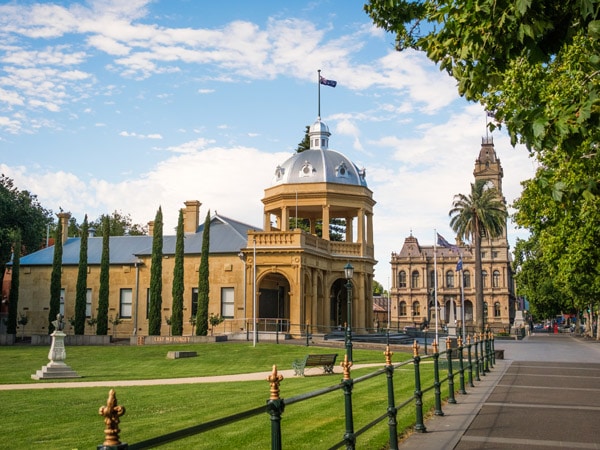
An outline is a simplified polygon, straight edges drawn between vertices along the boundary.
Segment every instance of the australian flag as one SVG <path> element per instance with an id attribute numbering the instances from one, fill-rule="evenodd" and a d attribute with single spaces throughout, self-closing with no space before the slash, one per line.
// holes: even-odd
<path id="1" fill-rule="evenodd" d="M 463 263 L 461 258 L 460 260 L 459 258 L 456 268 L 457 273 L 458 271 L 462 271 L 463 267 Z"/>
<path id="2" fill-rule="evenodd" d="M 437 245 L 441 246 L 442 247 L 450 249 L 453 252 L 459 252 L 459 250 L 458 246 L 451 244 L 442 236 L 438 233 L 437 234 Z"/>
<path id="3" fill-rule="evenodd" d="M 335 88 L 337 84 L 337 81 L 331 80 L 329 80 L 321 76 L 320 79 L 320 84 L 328 86 L 333 87 Z"/>

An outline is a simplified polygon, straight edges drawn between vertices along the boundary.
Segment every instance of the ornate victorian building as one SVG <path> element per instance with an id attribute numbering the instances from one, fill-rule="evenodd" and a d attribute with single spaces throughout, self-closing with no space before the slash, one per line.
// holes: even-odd
<path id="1" fill-rule="evenodd" d="M 474 270 L 475 264 L 473 249 L 460 242 L 456 242 L 459 252 L 441 246 L 421 246 L 416 238 L 410 234 L 399 253 L 392 253 L 391 260 L 392 281 L 391 290 L 392 306 L 392 324 L 401 329 L 407 326 L 422 326 L 426 320 L 430 329 L 435 326 L 436 320 L 435 302 L 437 297 L 439 316 L 438 326 L 442 327 L 453 323 L 462 328 L 462 317 L 468 330 L 474 330 L 474 319 L 476 311 Z M 482 237 L 481 249 L 484 297 L 484 317 L 487 326 L 497 331 L 508 330 L 513 321 L 515 312 L 515 291 L 511 260 L 505 226 L 501 235 L 497 238 L 492 239 L 486 236 Z M 493 139 L 484 137 L 473 173 L 475 180 L 487 180 L 502 194 L 503 169 L 494 149 Z M 457 270 L 459 254 L 463 257 L 463 295 L 461 295 L 461 285 L 460 274 Z M 464 296 L 464 312 L 461 308 Z"/>
<path id="2" fill-rule="evenodd" d="M 210 220 L 209 278 L 210 282 L 209 313 L 226 319 L 215 332 L 231 334 L 253 332 L 255 318 L 259 333 L 282 332 L 298 336 L 310 325 L 310 331 L 326 333 L 350 320 L 356 330 L 372 327 L 372 285 L 374 268 L 373 215 L 374 200 L 366 182 L 364 170 L 360 170 L 341 153 L 328 149 L 329 129 L 319 118 L 310 128 L 310 149 L 294 155 L 275 169 L 274 177 L 262 200 L 264 207 L 264 231 L 216 213 Z M 109 334 L 119 337 L 147 336 L 152 249 L 152 229 L 149 236 L 123 236 L 110 238 Z M 51 275 L 54 250 L 52 246 L 21 258 L 19 298 L 19 311 L 29 317 L 26 334 L 47 334 Z M 185 241 L 184 260 L 184 335 L 193 334 L 192 319 L 197 312 L 199 271 L 204 223 L 200 223 L 200 201 L 185 201 L 184 218 Z M 63 213 L 59 218 L 64 225 L 60 312 L 68 319 L 75 316 L 75 299 L 81 238 L 67 236 L 69 214 Z M 89 237 L 88 244 L 87 303 L 86 314 L 92 324 L 86 327 L 86 334 L 95 334 L 92 318 L 97 317 L 102 237 Z M 163 336 L 169 334 L 168 320 L 171 315 L 175 236 L 163 236 L 162 287 Z M 349 263 L 354 267 L 350 311 L 343 267 Z M 329 229 L 334 221 L 338 229 L 334 239 Z M 298 229 L 303 223 L 308 231 Z"/>

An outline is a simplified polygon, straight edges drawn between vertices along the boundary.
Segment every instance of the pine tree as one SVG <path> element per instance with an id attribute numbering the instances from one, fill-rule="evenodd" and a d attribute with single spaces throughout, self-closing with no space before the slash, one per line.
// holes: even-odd
<path id="1" fill-rule="evenodd" d="M 51 323 L 56 320 L 57 316 L 60 312 L 61 280 L 63 246 L 62 237 L 62 222 L 59 216 L 58 224 L 56 228 L 53 261 L 50 286 L 50 299 L 48 319 L 49 323 L 49 335 L 55 331 L 54 325 Z"/>
<path id="2" fill-rule="evenodd" d="M 171 332 L 173 336 L 181 336 L 183 333 L 183 305 L 184 283 L 184 233 L 183 210 L 180 210 L 176 234 L 175 260 L 173 276 L 172 297 L 172 305 Z"/>
<path id="3" fill-rule="evenodd" d="M 19 298 L 18 294 L 19 288 L 20 264 L 21 246 L 21 235 L 19 230 L 18 229 L 14 231 L 13 261 L 12 268 L 11 287 L 9 297 L 9 303 L 7 329 L 7 334 L 16 334 L 17 328 L 18 302 Z"/>
<path id="4" fill-rule="evenodd" d="M 86 214 L 81 229 L 80 250 L 77 281 L 76 286 L 75 311 L 75 318 L 74 333 L 77 335 L 81 335 L 85 334 L 86 307 L 87 293 L 87 276 L 88 240 L 88 219 Z"/>
<path id="5" fill-rule="evenodd" d="M 196 335 L 201 336 L 206 336 L 208 333 L 208 319 L 209 291 L 209 250 L 210 228 L 210 211 L 208 211 L 204 224 L 202 246 L 201 261 L 199 271 L 198 300 L 198 310 L 196 318 Z"/>
<path id="6" fill-rule="evenodd" d="M 109 279 L 110 257 L 110 219 L 106 216 L 103 222 L 103 237 L 101 261 L 100 276 L 99 298 L 98 305 L 98 312 L 96 328 L 96 335 L 107 335 L 108 331 L 108 319 L 109 297 Z"/>
<path id="7" fill-rule="evenodd" d="M 149 336 L 159 336 L 161 333 L 161 324 L 162 320 L 161 316 L 162 304 L 162 269 L 163 247 L 163 220 L 161 207 L 159 207 L 155 217 L 153 233 L 152 259 L 151 264 L 150 297 L 149 325 L 148 330 Z"/>

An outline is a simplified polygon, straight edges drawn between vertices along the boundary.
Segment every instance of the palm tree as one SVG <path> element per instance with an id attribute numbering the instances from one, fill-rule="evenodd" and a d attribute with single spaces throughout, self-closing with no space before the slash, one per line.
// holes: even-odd
<path id="1" fill-rule="evenodd" d="M 489 180 L 480 179 L 471 184 L 471 192 L 469 196 L 462 194 L 455 195 L 452 208 L 449 213 L 451 218 L 450 225 L 460 240 L 466 240 L 474 243 L 475 259 L 476 321 L 476 328 L 484 332 L 484 313 L 483 308 L 484 304 L 481 253 L 481 239 L 483 235 L 492 238 L 501 236 L 505 228 L 508 215 L 505 203 L 500 193 Z"/>

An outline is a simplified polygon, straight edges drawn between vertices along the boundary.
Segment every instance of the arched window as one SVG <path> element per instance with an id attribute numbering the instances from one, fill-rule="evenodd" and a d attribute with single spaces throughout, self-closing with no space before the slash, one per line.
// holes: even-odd
<path id="1" fill-rule="evenodd" d="M 465 270 L 463 272 L 463 286 L 466 288 L 470 288 L 471 286 L 471 279 L 470 272 Z"/>
<path id="2" fill-rule="evenodd" d="M 492 286 L 496 288 L 500 286 L 500 273 L 497 269 L 493 271 Z"/>
<path id="3" fill-rule="evenodd" d="M 499 302 L 495 302 L 494 305 L 494 317 L 499 318 L 501 315 L 501 307 Z"/>
<path id="4" fill-rule="evenodd" d="M 452 270 L 448 270 L 446 273 L 446 287 L 451 288 L 455 287 L 454 286 L 454 273 Z"/>
<path id="5" fill-rule="evenodd" d="M 406 272 L 402 270 L 398 274 L 398 287 L 401 288 L 406 288 Z"/>
<path id="6" fill-rule="evenodd" d="M 412 272 L 411 279 L 411 288 L 416 289 L 414 288 L 419 288 L 419 272 L 416 270 Z"/>
<path id="7" fill-rule="evenodd" d="M 412 315 L 415 316 L 419 316 L 420 314 L 420 304 L 418 301 L 414 301 L 412 305 Z"/>
<path id="8" fill-rule="evenodd" d="M 487 285 L 487 275 L 488 277 L 487 271 L 483 270 L 482 273 L 482 286 L 484 289 Z"/>
<path id="9" fill-rule="evenodd" d="M 399 316 L 406 316 L 407 314 L 407 306 L 405 301 L 400 301 L 399 304 L 398 309 L 399 313 L 398 311 Z"/>

